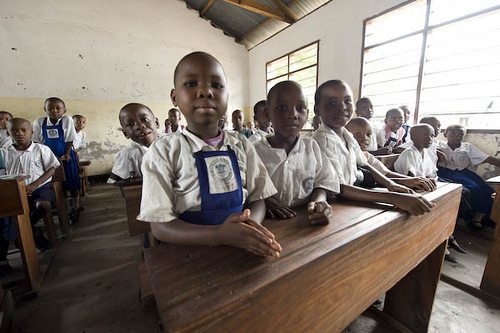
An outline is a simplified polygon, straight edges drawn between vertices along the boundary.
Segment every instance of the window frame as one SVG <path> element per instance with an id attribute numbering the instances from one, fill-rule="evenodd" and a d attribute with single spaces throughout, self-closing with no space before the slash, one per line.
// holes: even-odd
<path id="1" fill-rule="evenodd" d="M 368 50 L 403 39 L 420 34 L 422 34 L 422 40 L 421 51 L 415 98 L 415 108 L 413 116 L 414 123 L 418 123 L 422 88 L 424 68 L 426 56 L 427 42 L 427 37 L 430 31 L 445 26 L 495 11 L 500 10 L 500 5 L 498 5 L 451 19 L 433 25 L 429 25 L 431 6 L 432 0 L 426 0 L 426 5 L 424 25 L 423 28 L 404 35 L 393 38 L 386 41 L 374 44 L 367 47 L 365 45 L 367 23 L 372 20 L 410 4 L 419 0 L 408 0 L 363 20 L 360 73 L 359 88 L 359 98 L 363 97 L 363 81 L 365 53 Z M 475 131 L 486 132 L 492 132 L 496 133 L 500 132 L 500 128 L 496 129 L 471 129 Z"/>

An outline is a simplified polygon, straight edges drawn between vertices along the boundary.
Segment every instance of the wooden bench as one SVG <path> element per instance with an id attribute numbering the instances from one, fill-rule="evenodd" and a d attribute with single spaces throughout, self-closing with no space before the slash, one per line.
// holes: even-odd
<path id="1" fill-rule="evenodd" d="M 461 186 L 454 184 L 440 184 L 436 191 L 424 195 L 436 204 L 431 213 L 416 217 L 384 205 L 342 201 L 334 202 L 334 218 L 328 226 L 309 226 L 304 208 L 296 218 L 285 220 L 265 220 L 264 225 L 273 232 L 284 249 L 280 259 L 258 257 L 242 249 L 230 247 L 186 246 L 167 244 L 143 250 L 163 330 L 167 332 L 181 331 L 244 332 L 340 332 L 355 319 L 381 295 L 386 294 L 382 316 L 414 332 L 427 332 L 433 301 L 448 238 L 452 234 L 460 200 Z"/>
<path id="2" fill-rule="evenodd" d="M 86 167 L 90 165 L 92 161 L 86 160 L 79 160 L 79 167 L 80 187 L 80 194 L 81 196 L 85 196 L 88 190 L 88 178 L 86 170 Z"/>

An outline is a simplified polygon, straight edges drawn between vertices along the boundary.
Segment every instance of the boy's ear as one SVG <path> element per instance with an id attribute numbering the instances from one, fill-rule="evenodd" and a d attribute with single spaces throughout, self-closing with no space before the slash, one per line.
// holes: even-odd
<path id="1" fill-rule="evenodd" d="M 177 107 L 178 106 L 176 100 L 176 92 L 174 88 L 172 89 L 171 90 L 170 95 L 172 103 L 173 103 L 173 105 Z"/>

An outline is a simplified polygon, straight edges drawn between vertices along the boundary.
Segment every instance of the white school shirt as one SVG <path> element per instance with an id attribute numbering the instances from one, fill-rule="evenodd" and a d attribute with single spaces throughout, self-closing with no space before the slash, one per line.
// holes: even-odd
<path id="1" fill-rule="evenodd" d="M 371 126 L 372 132 L 372 134 L 370 138 L 370 143 L 367 148 L 368 151 L 376 151 L 378 148 L 378 139 L 377 141 L 379 131 L 379 127 L 378 123 L 374 122 L 371 118 L 369 121 Z"/>
<path id="2" fill-rule="evenodd" d="M 5 129 L 0 129 L 0 148 L 5 148 L 11 145 L 12 143 L 11 137 L 8 134 L 7 130 Z"/>
<path id="3" fill-rule="evenodd" d="M 73 147 L 75 150 L 80 149 L 85 149 L 87 144 L 86 141 L 86 134 L 84 131 L 76 132 L 75 130 L 75 138 L 73 141 Z"/>
<path id="4" fill-rule="evenodd" d="M 357 166 L 366 166 L 367 161 L 357 142 L 351 133 L 343 127 L 341 129 L 341 135 L 344 139 L 344 140 L 336 134 L 334 130 L 323 123 L 318 130 L 313 133 L 313 139 L 315 139 L 319 146 L 323 154 L 332 165 L 337 175 L 340 184 L 345 184 L 350 185 L 354 184 L 357 179 Z"/>
<path id="5" fill-rule="evenodd" d="M 254 132 L 252 136 L 250 136 L 249 141 L 253 143 L 257 142 L 266 138 L 270 133 L 264 131 L 259 128 L 257 128 Z"/>
<path id="6" fill-rule="evenodd" d="M 428 151 L 428 149 L 424 148 L 421 154 L 416 147 L 412 144 L 411 146 L 403 151 L 393 165 L 396 172 L 404 175 L 408 175 L 410 171 L 415 177 L 431 177 L 433 178 L 437 176 L 437 167 L 435 161 L 433 161 Z"/>
<path id="7" fill-rule="evenodd" d="M 56 124 L 51 124 L 49 117 L 41 117 L 35 120 L 33 124 L 33 141 L 41 143 L 44 143 L 42 129 L 44 119 L 47 119 L 47 125 L 56 125 L 62 122 L 62 126 L 64 133 L 64 142 L 71 142 L 75 141 L 76 131 L 74 127 L 74 123 L 71 117 L 64 115 L 63 117 L 57 120 Z"/>
<path id="8" fill-rule="evenodd" d="M 479 164 L 483 162 L 490 156 L 483 152 L 475 146 L 467 142 L 461 142 L 461 146 L 453 150 L 449 147 L 447 142 L 441 141 L 438 146 L 439 149 L 443 151 L 447 158 L 447 162 L 439 165 L 452 170 L 462 170 Z"/>
<path id="9" fill-rule="evenodd" d="M 367 163 L 373 167 L 378 171 L 384 175 L 385 175 L 390 172 L 391 172 L 382 162 L 373 155 L 366 151 L 365 154 L 365 155 L 367 159 Z"/>
<path id="10" fill-rule="evenodd" d="M 185 129 L 185 126 L 180 124 L 179 123 L 175 132 L 183 133 Z M 165 133 L 170 134 L 168 133 L 173 133 L 171 125 L 168 125 L 166 128 Z"/>
<path id="11" fill-rule="evenodd" d="M 131 143 L 116 154 L 115 159 L 111 173 L 116 175 L 123 179 L 127 179 L 132 178 L 141 177 L 141 166 L 143 155 L 147 152 L 148 148 L 133 141 Z M 107 182 L 108 184 L 112 184 L 116 182 L 116 180 L 109 178 Z"/>
<path id="12" fill-rule="evenodd" d="M 26 150 L 17 150 L 13 145 L 2 149 L 2 152 L 6 169 L 6 174 L 24 174 L 30 176 L 26 181 L 26 185 L 28 185 L 40 178 L 48 169 L 60 167 L 60 163 L 49 147 L 38 143 L 32 142 Z M 51 177 L 42 184 L 39 187 L 51 181 Z"/>
<path id="13" fill-rule="evenodd" d="M 311 138 L 302 138 L 300 136 L 295 145 L 287 156 L 285 149 L 273 148 L 266 139 L 261 140 L 254 143 L 255 149 L 263 162 L 278 192 L 274 197 L 285 205 L 291 207 L 299 206 L 308 203 L 313 190 L 317 188 L 321 188 L 329 192 L 340 193 L 340 186 L 334 170 L 332 166 L 326 158 L 322 156 L 320 148 L 316 142 Z"/>
<path id="14" fill-rule="evenodd" d="M 143 178 L 143 187 L 140 214 L 137 219 L 142 221 L 153 222 L 169 222 L 174 220 L 186 210 L 197 211 L 201 209 L 200 189 L 197 170 L 193 153 L 200 151 L 213 151 L 217 150 L 187 130 L 183 134 L 175 133 L 159 138 L 150 148 L 143 158 L 142 170 Z M 239 164 L 243 190 L 243 202 L 252 202 L 270 197 L 277 192 L 270 178 L 264 165 L 250 142 L 244 136 L 232 131 L 224 131 L 224 138 L 220 150 L 227 150 L 228 144 L 235 153 Z"/>
<path id="15" fill-rule="evenodd" d="M 432 143 L 427 150 L 429 156 L 435 165 L 438 162 L 437 149 L 440 141 L 439 141 L 434 138 L 433 137 Z M 410 137 L 407 137 L 407 141 L 399 146 L 397 147 L 399 148 L 406 149 L 412 146 L 413 146 L 413 142 Z"/>

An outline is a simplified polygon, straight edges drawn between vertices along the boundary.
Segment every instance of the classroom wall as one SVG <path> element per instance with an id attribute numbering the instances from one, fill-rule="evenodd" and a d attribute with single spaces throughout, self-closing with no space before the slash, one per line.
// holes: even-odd
<path id="1" fill-rule="evenodd" d="M 0 79 L 0 110 L 7 110 L 18 116 L 32 120 L 43 115 L 43 100 L 49 96 L 57 96 L 65 100 L 69 114 L 84 114 L 87 118 L 87 134 L 89 138 L 89 148 L 86 155 L 93 160 L 89 170 L 90 175 L 109 173 L 112 166 L 114 154 L 128 143 L 119 129 L 118 110 L 128 102 L 140 102 L 149 106 L 160 120 L 162 130 L 168 109 L 172 107 L 170 100 L 170 91 L 173 86 L 173 71 L 178 60 L 188 53 L 197 50 L 209 52 L 221 61 L 225 69 L 230 90 L 229 111 L 239 108 L 248 111 L 248 54 L 244 47 L 198 16 L 197 12 L 187 8 L 185 2 L 178 0 L 110 0 L 106 1 L 90 0 L 83 1 L 71 0 L 0 0 L 0 61 L 2 68 Z"/>

